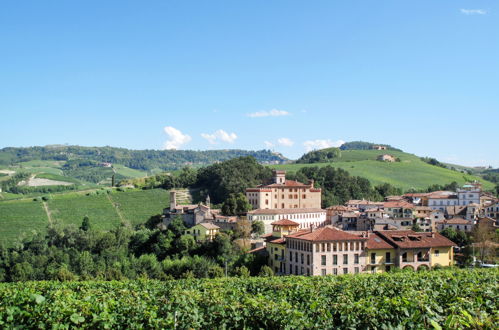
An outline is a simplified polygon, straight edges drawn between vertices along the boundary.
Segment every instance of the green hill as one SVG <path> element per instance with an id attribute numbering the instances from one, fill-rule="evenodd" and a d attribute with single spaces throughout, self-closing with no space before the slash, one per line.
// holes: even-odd
<path id="1" fill-rule="evenodd" d="M 478 180 L 482 182 L 485 190 L 493 189 L 494 184 L 477 176 L 469 175 L 458 171 L 431 165 L 423 161 L 417 156 L 400 151 L 392 150 L 341 150 L 339 157 L 334 158 L 330 161 L 326 163 L 318 163 L 275 165 L 270 167 L 294 172 L 303 167 L 318 166 L 322 167 L 328 165 L 346 170 L 352 175 L 367 178 L 372 184 L 376 185 L 384 183 L 389 183 L 404 190 L 413 189 L 425 189 L 430 186 L 436 184 L 446 185 L 454 181 L 461 185 L 470 180 Z M 383 154 L 389 154 L 400 160 L 400 162 L 388 162 L 378 161 L 377 157 Z"/>
<path id="2" fill-rule="evenodd" d="M 86 192 L 75 192 L 59 194 L 53 194 L 48 201 L 28 199 L 5 201 L 0 202 L 0 243 L 10 246 L 17 239 L 30 235 L 35 231 L 41 232 L 45 231 L 49 221 L 65 224 L 74 224 L 79 226 L 84 216 L 88 216 L 94 228 L 108 230 L 124 221 L 133 225 L 146 222 L 150 217 L 161 213 L 163 209 L 169 205 L 169 196 L 168 191 L 161 189 L 154 189 L 150 190 L 133 190 L 121 192 L 113 190 L 109 193 L 104 190 L 94 190 Z"/>

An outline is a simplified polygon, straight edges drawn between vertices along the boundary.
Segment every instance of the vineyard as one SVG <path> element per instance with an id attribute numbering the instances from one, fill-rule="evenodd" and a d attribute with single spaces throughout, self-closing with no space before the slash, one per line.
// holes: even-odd
<path id="1" fill-rule="evenodd" d="M 465 270 L 449 269 L 429 272 L 403 272 L 373 275 L 349 275 L 333 277 L 292 277 L 226 278 L 199 280 L 190 279 L 164 282 L 147 280 L 116 282 L 32 282 L 0 284 L 0 328 L 10 328 L 80 327 L 87 328 L 197 328 L 251 328 L 290 329 L 300 328 L 315 329 L 338 328 L 464 328 L 489 329 L 496 328 L 499 321 L 499 270 Z"/>

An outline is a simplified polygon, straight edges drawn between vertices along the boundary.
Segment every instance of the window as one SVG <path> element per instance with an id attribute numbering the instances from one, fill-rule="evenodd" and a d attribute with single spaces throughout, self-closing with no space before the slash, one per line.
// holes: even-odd
<path id="1" fill-rule="evenodd" d="M 307 255 L 307 265 L 310 265 L 310 255 Z"/>
<path id="2" fill-rule="evenodd" d="M 385 263 L 389 263 L 393 262 L 391 260 L 391 254 L 390 252 L 386 252 L 385 261 Z"/>
<path id="3" fill-rule="evenodd" d="M 337 250 L 337 244 L 335 243 L 333 243 L 333 251 L 336 252 Z"/>
<path id="4" fill-rule="evenodd" d="M 402 255 L 402 260 L 403 262 L 407 262 L 408 258 L 407 259 L 407 254 L 405 251 Z"/>
<path id="5" fill-rule="evenodd" d="M 298 271 L 298 267 L 299 266 L 295 265 L 295 274 L 298 275 L 299 274 Z"/>
<path id="6" fill-rule="evenodd" d="M 372 273 L 376 273 L 376 269 L 377 271 L 376 266 L 372 266 L 374 267 L 371 267 L 371 271 Z"/>
<path id="7" fill-rule="evenodd" d="M 338 273 L 336 268 L 333 269 L 333 274 L 336 275 L 338 274 L 336 273 Z"/>
<path id="8" fill-rule="evenodd" d="M 345 254 L 343 256 L 343 264 L 348 264 L 348 256 L 349 255 Z"/>
<path id="9" fill-rule="evenodd" d="M 290 262 L 294 261 L 293 260 L 293 255 L 291 251 L 289 254 Z"/>
<path id="10" fill-rule="evenodd" d="M 320 247 L 319 249 L 319 244 L 315 244 L 316 248 L 316 252 L 320 252 L 319 251 Z"/>
<path id="11" fill-rule="evenodd" d="M 321 265 L 324 266 L 326 265 L 326 255 L 322 255 L 321 258 Z"/>
<path id="12" fill-rule="evenodd" d="M 326 269 L 322 269 L 321 272 L 322 276 L 325 276 L 326 274 Z"/>
<path id="13" fill-rule="evenodd" d="M 355 254 L 354 257 L 354 262 L 355 264 L 359 264 L 359 254 Z"/>
<path id="14" fill-rule="evenodd" d="M 304 255 L 302 252 L 301 257 L 301 264 L 304 264 Z"/>
<path id="15" fill-rule="evenodd" d="M 298 257 L 298 253 L 296 251 L 295 254 L 295 262 L 298 263 L 299 261 Z"/>
<path id="16" fill-rule="evenodd" d="M 386 271 L 386 272 L 390 272 L 391 270 L 391 266 L 387 266 L 385 267 Z"/>
<path id="17" fill-rule="evenodd" d="M 375 264 L 376 262 L 376 253 L 371 253 L 371 264 Z"/>
<path id="18" fill-rule="evenodd" d="M 358 274 L 359 272 L 359 267 L 355 267 L 354 270 L 355 274 Z"/>
<path id="19" fill-rule="evenodd" d="M 439 255 L 439 250 L 435 250 L 435 256 L 438 257 Z"/>
<path id="20" fill-rule="evenodd" d="M 348 268 L 343 268 L 343 274 L 348 274 Z"/>
<path id="21" fill-rule="evenodd" d="M 275 254 L 274 257 L 275 260 L 278 260 L 278 254 Z"/>
<path id="22" fill-rule="evenodd" d="M 333 265 L 337 265 L 338 263 L 338 256 L 337 255 L 333 255 Z"/>

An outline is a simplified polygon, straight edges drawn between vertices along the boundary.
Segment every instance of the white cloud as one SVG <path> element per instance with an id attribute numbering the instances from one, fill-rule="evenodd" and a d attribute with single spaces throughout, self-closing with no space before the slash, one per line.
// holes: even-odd
<path id="1" fill-rule="evenodd" d="M 466 15 L 486 15 L 487 13 L 487 11 L 483 9 L 460 9 L 460 12 Z"/>
<path id="2" fill-rule="evenodd" d="M 291 139 L 287 138 L 279 138 L 277 141 L 278 144 L 285 147 L 290 147 L 294 145 L 294 143 Z"/>
<path id="3" fill-rule="evenodd" d="M 191 137 L 188 135 L 184 134 L 179 130 L 175 128 L 170 126 L 163 127 L 165 132 L 168 136 L 169 138 L 170 139 L 166 141 L 164 145 L 164 149 L 177 149 L 191 141 Z"/>
<path id="4" fill-rule="evenodd" d="M 223 142 L 232 143 L 237 139 L 237 135 L 234 133 L 228 133 L 223 130 L 220 129 L 218 130 L 212 134 L 202 133 L 201 136 L 205 139 L 211 144 L 215 144 L 219 143 L 217 141 L 219 140 Z"/>
<path id="5" fill-rule="evenodd" d="M 316 140 L 309 140 L 304 142 L 303 144 L 307 152 L 308 151 L 328 148 L 335 147 L 339 147 L 346 142 L 342 140 L 334 141 L 333 141 L 329 139 L 325 140 L 318 139 Z"/>
<path id="6" fill-rule="evenodd" d="M 268 141 L 264 141 L 264 143 L 266 147 L 266 148 L 271 149 L 275 146 L 274 145 L 272 142 Z"/>
<path id="7" fill-rule="evenodd" d="M 290 113 L 283 110 L 273 109 L 269 111 L 261 111 L 248 114 L 247 115 L 247 116 L 252 118 L 265 117 L 272 117 L 285 116 L 290 115 Z"/>

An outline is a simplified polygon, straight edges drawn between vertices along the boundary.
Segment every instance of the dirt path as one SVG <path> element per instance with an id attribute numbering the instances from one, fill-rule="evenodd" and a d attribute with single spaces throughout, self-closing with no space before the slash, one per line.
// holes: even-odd
<path id="1" fill-rule="evenodd" d="M 53 222 L 52 216 L 47 204 L 44 200 L 43 202 L 42 201 L 43 205 L 43 206 L 47 215 L 48 220 L 49 224 L 52 224 Z"/>
<path id="2" fill-rule="evenodd" d="M 123 224 L 129 224 L 129 223 L 124 217 L 119 209 L 118 205 L 113 201 L 110 195 L 111 194 L 107 194 L 107 198 L 116 211 L 120 219 Z"/>

